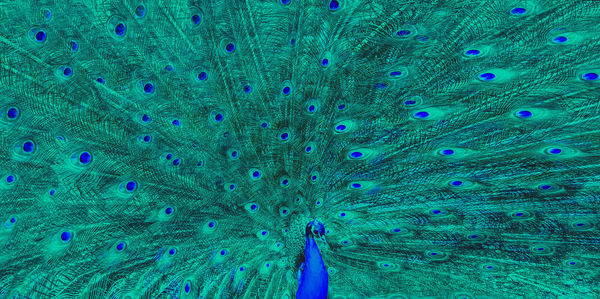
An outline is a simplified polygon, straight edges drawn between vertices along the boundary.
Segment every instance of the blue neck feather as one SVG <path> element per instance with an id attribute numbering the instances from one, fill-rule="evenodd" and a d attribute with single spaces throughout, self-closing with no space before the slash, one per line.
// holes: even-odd
<path id="1" fill-rule="evenodd" d="M 321 254 L 313 236 L 307 227 L 305 249 L 305 267 L 301 274 L 298 289 L 296 295 L 296 299 L 309 298 L 313 299 L 322 298 L 327 298 L 328 284 L 328 277 L 327 270 L 324 264 Z"/>

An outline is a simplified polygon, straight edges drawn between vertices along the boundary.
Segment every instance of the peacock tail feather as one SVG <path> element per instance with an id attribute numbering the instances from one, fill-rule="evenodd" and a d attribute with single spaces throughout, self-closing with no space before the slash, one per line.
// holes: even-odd
<path id="1" fill-rule="evenodd" d="M 365 0 L 190 0 L 186 1 L 102 0 L 14 0 L 0 3 L 0 298 L 295 298 L 300 277 L 328 279 L 327 298 L 600 298 L 600 182 L 600 1 L 564 0 L 369 1 Z M 319 239 L 304 231 L 314 221 L 322 222 L 325 233 Z M 300 270 L 319 264 L 312 257 L 321 255 L 327 274 Z M 304 245 L 309 243 L 318 250 L 306 256 Z"/>

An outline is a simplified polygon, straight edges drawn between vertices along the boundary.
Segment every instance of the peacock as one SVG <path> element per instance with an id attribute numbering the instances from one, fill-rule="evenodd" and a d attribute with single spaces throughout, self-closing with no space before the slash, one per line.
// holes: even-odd
<path id="1" fill-rule="evenodd" d="M 432 1 L 376 0 L 16 0 L 0 1 L 0 298 L 445 298 L 600 298 L 600 79 L 600 0 L 436 0 Z"/>

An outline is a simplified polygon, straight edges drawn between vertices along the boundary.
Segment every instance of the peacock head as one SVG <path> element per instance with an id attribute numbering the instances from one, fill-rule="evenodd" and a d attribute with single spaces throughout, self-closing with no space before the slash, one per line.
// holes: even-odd
<path id="1" fill-rule="evenodd" d="M 324 238 L 325 232 L 325 228 L 323 223 L 316 219 L 309 222 L 306 227 L 306 236 L 307 238 L 311 237 L 316 238 Z"/>

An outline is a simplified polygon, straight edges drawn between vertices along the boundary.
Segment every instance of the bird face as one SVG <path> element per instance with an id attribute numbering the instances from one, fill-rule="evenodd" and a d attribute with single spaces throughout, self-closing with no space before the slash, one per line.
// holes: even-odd
<path id="1" fill-rule="evenodd" d="M 315 219 L 307 224 L 306 231 L 307 238 L 308 237 L 321 238 L 325 236 L 325 231 L 324 224 L 321 222 Z"/>

